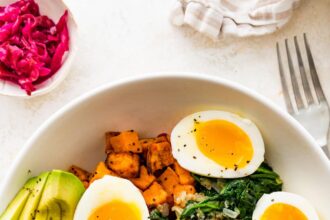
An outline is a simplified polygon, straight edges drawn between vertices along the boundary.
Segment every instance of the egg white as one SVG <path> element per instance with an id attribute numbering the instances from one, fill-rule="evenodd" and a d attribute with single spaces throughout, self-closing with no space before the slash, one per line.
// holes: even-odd
<path id="1" fill-rule="evenodd" d="M 304 198 L 301 196 L 292 193 L 286 192 L 274 192 L 270 194 L 264 194 L 259 200 L 256 205 L 256 207 L 253 213 L 252 220 L 257 220 L 261 219 L 262 215 L 263 215 L 267 208 L 276 203 L 282 203 L 294 206 L 295 207 L 301 211 L 306 216 L 308 220 L 319 220 L 319 218 L 315 209 L 309 202 L 309 201 Z"/>
<path id="2" fill-rule="evenodd" d="M 141 215 L 141 219 L 146 220 L 149 218 L 149 212 L 147 206 L 143 197 L 139 190 L 128 180 L 121 178 L 106 175 L 101 179 L 94 181 L 85 192 L 82 197 L 77 206 L 74 217 L 74 220 L 88 219 L 95 209 L 105 204 L 114 200 L 118 200 L 129 203 L 133 203 L 137 206 L 140 211 Z"/>
<path id="3" fill-rule="evenodd" d="M 255 172 L 264 160 L 264 155 L 265 151 L 264 144 L 260 131 L 254 123 L 248 119 L 244 118 L 232 113 L 223 111 L 202 111 L 204 112 L 199 112 L 189 115 L 181 120 L 174 128 L 171 133 L 172 154 L 182 167 L 194 173 L 205 176 L 221 178 L 235 178 L 247 176 Z M 193 132 L 190 132 L 194 129 L 196 120 L 199 122 L 204 122 L 212 120 L 225 120 L 230 122 L 241 128 L 250 138 L 254 152 L 252 159 L 245 167 L 237 169 L 227 169 L 204 155 L 199 149 Z"/>

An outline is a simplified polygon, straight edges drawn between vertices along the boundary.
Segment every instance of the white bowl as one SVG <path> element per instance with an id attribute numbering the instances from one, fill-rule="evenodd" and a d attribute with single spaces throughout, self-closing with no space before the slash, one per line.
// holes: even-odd
<path id="1" fill-rule="evenodd" d="M 68 26 L 70 38 L 69 45 L 69 50 L 65 56 L 61 68 L 51 77 L 42 83 L 36 86 L 36 91 L 32 92 L 32 96 L 28 96 L 24 90 L 20 88 L 20 86 L 8 81 L 0 80 L 0 94 L 10 96 L 25 98 L 29 98 L 45 94 L 52 90 L 63 81 L 69 72 L 73 60 L 77 50 L 78 35 L 77 30 L 77 25 L 74 19 L 72 14 L 69 9 L 62 0 L 35 0 L 39 7 L 40 11 L 42 15 L 46 15 L 52 19 L 56 23 L 63 14 L 66 9 L 69 13 L 68 20 Z M 18 0 L 2 0 L 0 3 L 1 6 L 7 5 L 17 1 Z"/>
<path id="2" fill-rule="evenodd" d="M 105 131 L 135 129 L 143 136 L 147 137 L 156 135 L 162 132 L 170 132 L 179 119 L 193 112 L 214 109 L 222 109 L 235 112 L 251 119 L 256 123 L 262 132 L 266 145 L 266 159 L 270 164 L 281 176 L 284 182 L 284 190 L 299 194 L 305 197 L 314 204 L 322 219 L 330 219 L 330 163 L 310 135 L 292 118 L 261 96 L 239 85 L 219 78 L 195 74 L 162 74 L 136 77 L 115 82 L 99 88 L 79 98 L 59 111 L 40 127 L 36 133 L 30 138 L 11 169 L 0 190 L 0 213 L 26 180 L 31 176 L 36 175 L 43 171 L 53 169 L 67 169 L 72 163 L 91 170 L 96 166 L 97 162 L 105 159 L 103 138 Z"/>

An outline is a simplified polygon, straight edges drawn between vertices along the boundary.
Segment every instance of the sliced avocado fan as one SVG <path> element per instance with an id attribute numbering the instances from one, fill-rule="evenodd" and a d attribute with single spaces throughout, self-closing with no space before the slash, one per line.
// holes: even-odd
<path id="1" fill-rule="evenodd" d="M 45 172 L 41 174 L 36 178 L 36 183 L 31 192 L 24 208 L 19 218 L 19 220 L 33 220 L 35 217 L 40 200 L 50 172 Z"/>
<path id="2" fill-rule="evenodd" d="M 51 220 L 61 220 L 62 218 L 62 213 L 61 209 L 60 204 L 56 203 L 51 203 L 48 207 L 49 210 L 48 214 L 48 218 L 46 219 Z"/>
<path id="3" fill-rule="evenodd" d="M 72 220 L 73 218 L 76 207 L 85 189 L 81 181 L 74 175 L 68 172 L 58 170 L 54 170 L 50 172 L 45 172 L 36 177 L 29 179 L 23 187 L 17 194 L 0 217 L 0 220 Z"/>
<path id="4" fill-rule="evenodd" d="M 74 175 L 68 172 L 57 170 L 53 170 L 48 177 L 38 208 L 35 218 L 37 220 L 41 220 L 45 219 L 45 215 L 47 212 L 47 219 L 51 219 L 72 220 L 73 218 L 76 207 L 85 189 L 81 181 Z"/>
<path id="5" fill-rule="evenodd" d="M 36 183 L 37 178 L 35 177 L 33 177 L 28 180 L 23 187 L 17 194 L 7 207 L 6 209 L 0 217 L 0 220 L 14 220 L 18 219 L 24 207 L 25 206 L 29 196 L 31 193 Z"/>

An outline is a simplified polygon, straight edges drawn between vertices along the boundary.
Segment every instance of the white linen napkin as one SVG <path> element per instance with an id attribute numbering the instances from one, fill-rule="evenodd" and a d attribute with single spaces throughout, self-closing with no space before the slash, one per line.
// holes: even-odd
<path id="1" fill-rule="evenodd" d="M 242 37 L 261 35 L 272 33 L 285 25 L 290 19 L 294 8 L 296 8 L 300 0 L 176 0 L 171 15 L 171 19 L 172 23 L 178 26 L 187 25 L 204 34 L 214 39 L 218 39 L 222 36 L 230 35 Z"/>

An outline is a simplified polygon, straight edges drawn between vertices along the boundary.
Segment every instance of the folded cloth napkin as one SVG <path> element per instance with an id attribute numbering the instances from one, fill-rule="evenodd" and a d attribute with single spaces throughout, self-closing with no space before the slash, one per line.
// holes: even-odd
<path id="1" fill-rule="evenodd" d="M 178 26 L 187 25 L 204 34 L 214 39 L 218 39 L 222 36 L 231 35 L 242 37 L 261 35 L 272 33 L 285 25 L 291 17 L 293 9 L 296 8 L 300 0 L 176 0 L 171 15 L 172 23 Z"/>

